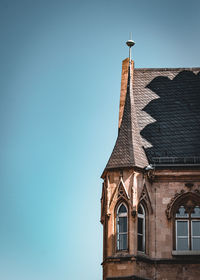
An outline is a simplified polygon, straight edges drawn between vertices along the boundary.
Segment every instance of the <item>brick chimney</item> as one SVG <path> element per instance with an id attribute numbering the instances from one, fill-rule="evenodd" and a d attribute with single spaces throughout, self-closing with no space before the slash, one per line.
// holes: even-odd
<path id="1" fill-rule="evenodd" d="M 128 77 L 129 59 L 130 58 L 125 58 L 127 59 L 123 60 L 122 65 L 121 84 L 120 98 L 119 113 L 119 121 L 118 128 L 120 128 L 123 114 L 127 90 Z M 131 79 L 133 79 L 134 62 L 135 61 L 131 60 L 131 70 L 132 75 Z"/>

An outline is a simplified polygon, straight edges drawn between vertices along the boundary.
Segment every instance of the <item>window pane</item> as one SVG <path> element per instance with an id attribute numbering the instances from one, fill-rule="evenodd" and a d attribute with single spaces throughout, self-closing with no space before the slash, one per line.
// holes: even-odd
<path id="1" fill-rule="evenodd" d="M 138 233 L 143 234 L 143 219 L 142 218 L 138 218 Z"/>
<path id="2" fill-rule="evenodd" d="M 127 248 L 127 234 L 120 234 L 119 237 L 119 250 L 126 250 Z"/>
<path id="3" fill-rule="evenodd" d="M 138 209 L 138 214 L 144 214 L 143 211 L 142 207 L 140 205 Z"/>
<path id="4" fill-rule="evenodd" d="M 200 238 L 192 238 L 192 250 L 200 250 Z"/>
<path id="5" fill-rule="evenodd" d="M 188 238 L 177 238 L 177 250 L 188 250 L 189 249 L 188 244 Z"/>
<path id="6" fill-rule="evenodd" d="M 200 217 L 200 207 L 198 206 L 197 205 L 194 209 L 194 213 L 191 214 L 191 217 Z"/>
<path id="7" fill-rule="evenodd" d="M 185 210 L 184 206 L 180 206 L 180 207 L 176 214 L 176 217 L 188 217 L 188 213 L 185 212 Z"/>
<path id="8" fill-rule="evenodd" d="M 143 244 L 143 236 L 142 235 L 138 235 L 138 251 L 144 252 L 142 251 L 144 251 Z"/>
<path id="9" fill-rule="evenodd" d="M 200 221 L 192 221 L 192 236 L 200 236 Z"/>
<path id="10" fill-rule="evenodd" d="M 119 209 L 119 213 L 126 213 L 127 211 L 125 206 L 123 205 L 125 204 L 122 204 Z"/>
<path id="11" fill-rule="evenodd" d="M 127 217 L 119 217 L 119 233 L 122 232 L 127 232 Z"/>
<path id="12" fill-rule="evenodd" d="M 177 221 L 177 236 L 188 236 L 188 222 L 186 221 Z"/>

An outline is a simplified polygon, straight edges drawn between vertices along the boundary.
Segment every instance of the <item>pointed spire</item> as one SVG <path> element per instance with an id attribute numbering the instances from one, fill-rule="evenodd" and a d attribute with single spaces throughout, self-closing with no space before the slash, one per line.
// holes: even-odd
<path id="1" fill-rule="evenodd" d="M 128 77 L 126 95 L 125 103 L 124 108 L 123 115 L 119 132 L 115 145 L 109 160 L 107 164 L 106 169 L 118 168 L 127 167 L 138 167 L 143 168 L 148 165 L 148 162 L 144 150 L 142 146 L 141 138 L 138 124 L 137 119 L 137 114 L 135 105 L 134 101 L 133 80 L 133 65 L 132 65 L 130 49 L 135 44 L 132 40 L 128 40 L 127 44 L 129 47 L 129 58 Z"/>

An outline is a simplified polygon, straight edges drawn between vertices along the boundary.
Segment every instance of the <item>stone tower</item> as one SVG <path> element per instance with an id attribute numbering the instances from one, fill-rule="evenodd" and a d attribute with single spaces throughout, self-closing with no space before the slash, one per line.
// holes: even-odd
<path id="1" fill-rule="evenodd" d="M 103 182 L 101 204 L 101 222 L 103 226 L 103 280 L 142 279 L 200 279 L 200 140 L 200 68 L 150 69 L 135 69 L 129 52 L 129 57 L 122 62 L 121 90 L 120 101 L 118 136 L 112 153 L 102 175 Z M 127 44 L 130 48 L 135 44 L 128 40 Z"/>

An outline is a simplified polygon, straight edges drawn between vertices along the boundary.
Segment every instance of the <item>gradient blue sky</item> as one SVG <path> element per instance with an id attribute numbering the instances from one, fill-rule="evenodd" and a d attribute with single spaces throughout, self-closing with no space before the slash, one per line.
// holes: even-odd
<path id="1" fill-rule="evenodd" d="M 99 1 L 25 0 L 0 0 L 0 125 L 1 129 L 0 150 L 0 280 L 101 280 L 102 242 L 102 227 L 100 223 L 101 174 L 112 150 L 117 134 L 117 130 L 121 69 L 121 61 L 127 57 L 128 50 L 125 44 L 131 30 L 136 43 L 133 52 L 136 67 L 189 67 L 200 66 L 199 48 L 200 44 L 199 28 L 200 24 L 200 1 L 170 0 L 166 1 L 154 0 L 103 0 Z"/>

